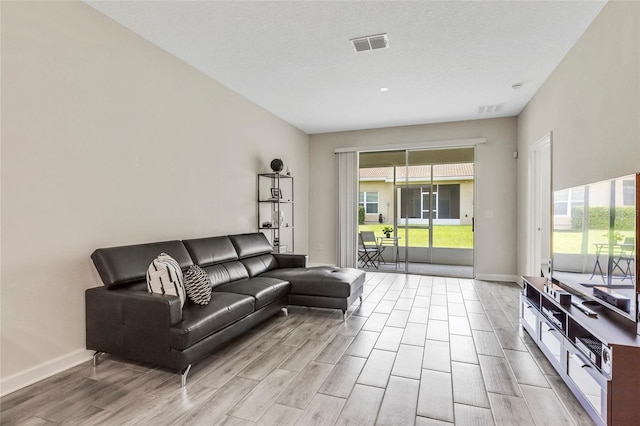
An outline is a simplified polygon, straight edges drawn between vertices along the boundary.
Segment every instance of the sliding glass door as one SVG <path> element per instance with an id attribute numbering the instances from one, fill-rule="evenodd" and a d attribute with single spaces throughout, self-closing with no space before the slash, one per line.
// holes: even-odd
<path id="1" fill-rule="evenodd" d="M 474 148 L 457 148 L 453 149 L 384 151 L 359 153 L 359 232 L 364 231 L 369 237 L 373 231 L 377 252 L 377 262 L 369 262 L 361 267 L 372 269 L 391 270 L 432 275 L 473 276 L 473 229 L 474 179 Z"/>
<path id="2" fill-rule="evenodd" d="M 359 160 L 359 188 L 358 225 L 360 248 L 360 266 L 366 269 L 380 269 L 402 271 L 406 269 L 402 259 L 407 258 L 400 253 L 405 249 L 406 235 L 398 222 L 400 207 L 398 189 L 406 168 L 406 150 L 390 151 L 360 153 Z M 361 241 L 363 235 L 366 241 Z M 367 244 L 367 239 L 373 242 Z M 372 261 L 370 254 L 374 256 Z"/>

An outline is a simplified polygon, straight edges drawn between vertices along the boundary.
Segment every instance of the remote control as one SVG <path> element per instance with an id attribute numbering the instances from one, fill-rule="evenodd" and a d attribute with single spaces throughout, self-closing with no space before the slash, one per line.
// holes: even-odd
<path id="1" fill-rule="evenodd" d="M 598 315 L 597 313 L 593 311 L 581 304 L 576 302 L 571 302 L 572 305 L 581 311 L 586 315 L 590 317 L 597 317 Z"/>

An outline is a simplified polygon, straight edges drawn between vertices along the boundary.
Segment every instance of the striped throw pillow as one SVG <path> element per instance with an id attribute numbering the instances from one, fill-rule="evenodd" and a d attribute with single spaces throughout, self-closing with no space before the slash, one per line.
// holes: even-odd
<path id="1" fill-rule="evenodd" d="M 148 269 L 147 274 L 147 288 L 150 293 L 164 294 L 178 296 L 181 301 L 181 305 L 184 306 L 186 298 L 182 271 L 177 261 L 165 253 L 161 253 L 157 258 L 153 260 Z"/>
<path id="2" fill-rule="evenodd" d="M 184 284 L 187 295 L 194 303 L 201 305 L 205 305 L 210 302 L 212 294 L 211 282 L 209 276 L 203 269 L 196 265 L 192 265 L 184 274 Z"/>

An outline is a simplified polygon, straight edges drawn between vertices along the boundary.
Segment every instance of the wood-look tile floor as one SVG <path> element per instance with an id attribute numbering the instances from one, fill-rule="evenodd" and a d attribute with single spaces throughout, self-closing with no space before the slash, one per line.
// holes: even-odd
<path id="1" fill-rule="evenodd" d="M 1 398 L 1 423 L 21 425 L 173 425 L 182 424 L 205 425 L 447 425 L 481 425 L 592 424 L 590 419 L 526 333 L 518 326 L 518 295 L 521 288 L 515 284 L 486 282 L 476 280 L 367 272 L 363 303 L 356 302 L 350 309 L 348 321 L 342 322 L 340 311 L 291 307 L 289 316 L 277 315 L 194 365 L 185 388 L 179 387 L 179 377 L 170 371 L 104 356 L 96 369 L 88 362 Z"/>

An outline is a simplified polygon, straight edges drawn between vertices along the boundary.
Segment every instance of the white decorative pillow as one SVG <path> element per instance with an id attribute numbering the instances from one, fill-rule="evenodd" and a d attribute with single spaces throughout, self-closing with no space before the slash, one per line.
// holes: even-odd
<path id="1" fill-rule="evenodd" d="M 201 305 L 205 305 L 210 302 L 212 294 L 211 282 L 209 276 L 203 269 L 196 265 L 192 265 L 184 274 L 184 284 L 187 295 L 194 303 Z"/>
<path id="2" fill-rule="evenodd" d="M 147 286 L 150 293 L 164 294 L 178 296 L 181 301 L 181 305 L 184 306 L 186 298 L 182 271 L 177 261 L 165 253 L 161 253 L 157 258 L 153 260 L 148 269 L 147 274 Z"/>

